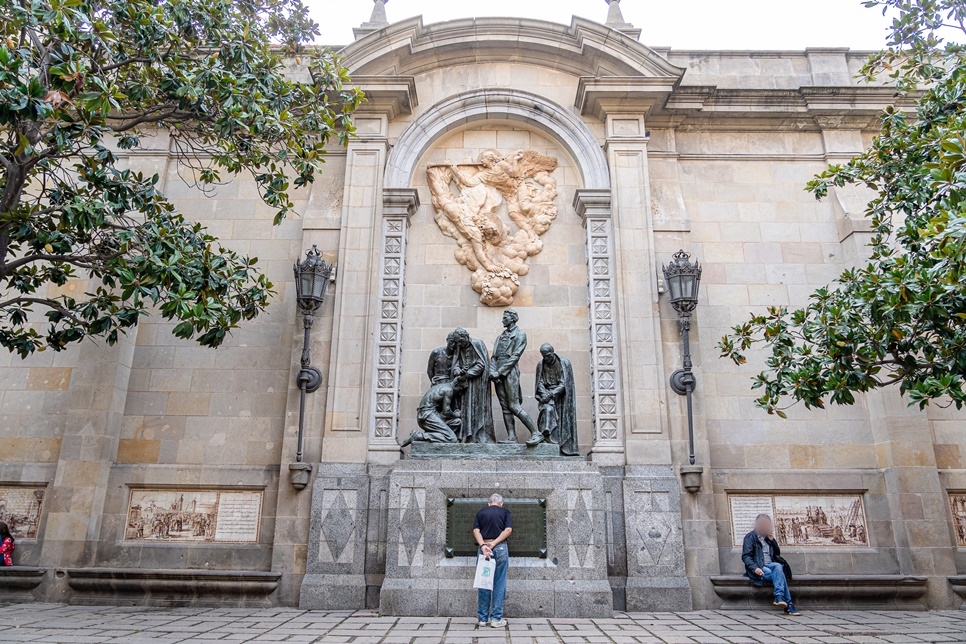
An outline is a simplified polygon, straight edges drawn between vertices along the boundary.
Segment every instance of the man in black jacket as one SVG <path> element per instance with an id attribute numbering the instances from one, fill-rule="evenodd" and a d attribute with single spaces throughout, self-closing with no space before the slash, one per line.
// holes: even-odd
<path id="1" fill-rule="evenodd" d="M 755 528 L 744 537 L 741 557 L 746 569 L 745 575 L 756 586 L 763 586 L 766 580 L 771 582 L 774 588 L 774 605 L 783 608 L 786 614 L 796 616 L 800 614 L 793 605 L 787 582 L 792 577 L 790 566 L 780 555 L 780 548 L 774 537 L 774 531 L 771 518 L 766 514 L 760 514 L 756 519 Z"/>

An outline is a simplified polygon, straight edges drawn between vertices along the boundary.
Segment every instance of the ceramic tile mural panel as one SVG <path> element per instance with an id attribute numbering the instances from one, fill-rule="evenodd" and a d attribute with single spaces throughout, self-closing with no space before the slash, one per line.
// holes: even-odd
<path id="1" fill-rule="evenodd" d="M 132 489 L 124 537 L 126 541 L 176 542 L 218 542 L 257 543 L 261 510 L 262 492 L 258 491 L 180 490 Z"/>
<path id="2" fill-rule="evenodd" d="M 774 509 L 773 496 L 743 496 L 728 495 L 733 539 L 733 545 L 741 546 L 744 535 L 753 528 L 756 517 L 760 514 L 768 514 L 774 517 Z"/>
<path id="3" fill-rule="evenodd" d="M 956 536 L 957 547 L 966 547 L 966 493 L 951 493 L 949 496 L 950 507 L 953 518 Z"/>
<path id="4" fill-rule="evenodd" d="M 869 546 L 866 519 L 861 495 L 838 494 L 834 495 L 728 495 L 732 528 L 733 544 L 739 547 L 745 534 L 753 529 L 755 518 L 760 514 L 767 514 L 772 517 L 775 524 L 775 536 L 780 546 L 805 547 L 845 546 L 860 547 Z"/>
<path id="5" fill-rule="evenodd" d="M 15 539 L 37 539 L 39 525 L 45 490 L 44 486 L 1 486 L 0 491 L 0 521 L 7 523 Z"/>

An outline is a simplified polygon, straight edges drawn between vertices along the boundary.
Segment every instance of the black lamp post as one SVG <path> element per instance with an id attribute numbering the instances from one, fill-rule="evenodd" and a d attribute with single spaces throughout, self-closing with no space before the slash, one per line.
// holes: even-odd
<path id="1" fill-rule="evenodd" d="M 692 403 L 692 393 L 697 385 L 692 369 L 689 338 L 691 316 L 697 305 L 700 280 L 702 269 L 697 262 L 691 263 L 689 254 L 683 250 L 679 250 L 673 257 L 672 262 L 662 268 L 670 296 L 672 306 L 678 314 L 680 327 L 683 339 L 683 368 L 677 370 L 670 376 L 670 385 L 674 393 L 687 396 L 687 414 L 689 445 L 689 467 L 682 467 L 682 474 L 688 492 L 697 492 L 700 487 L 700 478 L 704 468 L 695 466 L 695 456 Z"/>
<path id="2" fill-rule="evenodd" d="M 306 253 L 306 259 L 295 262 L 294 271 L 298 306 L 303 315 L 304 337 L 300 369 L 296 381 L 300 391 L 300 400 L 296 462 L 289 465 L 292 486 L 298 490 L 306 488 L 312 466 L 302 462 L 303 455 L 304 418 L 306 394 L 314 392 L 321 386 L 322 374 L 318 369 L 310 365 L 310 333 L 314 320 L 314 315 L 324 302 L 327 285 L 334 277 L 334 265 L 326 263 L 322 258 L 317 246 L 313 245 Z"/>

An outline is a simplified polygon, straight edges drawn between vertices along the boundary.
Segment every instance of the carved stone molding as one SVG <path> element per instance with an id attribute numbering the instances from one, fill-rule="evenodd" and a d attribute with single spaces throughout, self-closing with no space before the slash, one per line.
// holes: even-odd
<path id="1" fill-rule="evenodd" d="M 365 93 L 367 101 L 357 108 L 357 113 L 382 113 L 391 121 L 401 116 L 412 114 L 413 110 L 418 105 L 415 80 L 412 76 L 391 75 L 393 76 L 353 76 L 353 84 L 359 86 Z"/>
<path id="2" fill-rule="evenodd" d="M 570 25 L 516 18 L 479 17 L 438 24 L 424 25 L 420 16 L 390 24 L 378 34 L 357 40 L 342 50 L 346 66 L 354 75 L 393 74 L 421 74 L 440 67 L 440 52 L 446 51 L 445 62 L 451 66 L 526 61 L 532 65 L 558 70 L 577 76 L 600 75 L 603 69 L 610 75 L 624 75 L 645 78 L 681 78 L 686 70 L 670 63 L 665 56 L 612 28 L 584 18 L 574 17 Z"/>
<path id="3" fill-rule="evenodd" d="M 575 211 L 584 221 L 587 239 L 588 271 L 590 301 L 592 368 L 592 388 L 594 431 L 594 442 L 592 453 L 624 453 L 623 440 L 618 346 L 617 319 L 615 308 L 615 285 L 613 261 L 613 240 L 611 214 L 611 196 L 609 190 L 591 190 L 583 189 L 576 192 L 574 202 Z"/>
<path id="4" fill-rule="evenodd" d="M 440 101 L 419 115 L 402 133 L 390 152 L 386 165 L 385 186 L 405 188 L 412 185 L 412 177 L 424 153 L 437 141 L 456 128 L 475 122 L 490 120 L 508 120 L 538 129 L 563 147 L 576 162 L 584 187 L 604 190 L 610 187 L 609 167 L 598 140 L 583 121 L 569 110 L 539 95 L 515 89 L 487 88 L 460 93 Z"/>
<path id="5" fill-rule="evenodd" d="M 403 298 L 404 293 L 406 246 L 410 218 L 420 204 L 416 189 L 394 189 L 388 188 L 383 190 L 383 207 L 379 293 L 374 363 L 375 367 L 370 436 L 370 448 L 398 449 L 397 441 Z"/>

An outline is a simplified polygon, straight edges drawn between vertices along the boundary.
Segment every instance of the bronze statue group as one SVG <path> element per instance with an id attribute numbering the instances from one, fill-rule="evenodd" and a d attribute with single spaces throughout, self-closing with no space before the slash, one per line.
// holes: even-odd
<path id="1" fill-rule="evenodd" d="M 545 442 L 559 445 L 561 456 L 578 456 L 574 378 L 570 361 L 556 354 L 551 344 L 543 344 L 540 349 L 542 357 L 536 368 L 534 392 L 539 408 L 537 423 L 524 409 L 518 363 L 527 346 L 527 335 L 517 326 L 518 314 L 509 308 L 503 315 L 504 331 L 497 337 L 491 357 L 483 340 L 471 338 L 466 329 L 458 328 L 448 335 L 446 346 L 434 350 L 429 357 L 428 371 L 431 387 L 424 395 L 417 410 L 417 429 L 403 442 L 402 447 L 421 441 L 436 443 L 497 443 L 492 412 L 491 382 L 501 407 L 507 436 L 501 443 L 517 443 L 515 421 L 519 420 L 530 431 L 529 447 Z"/>

